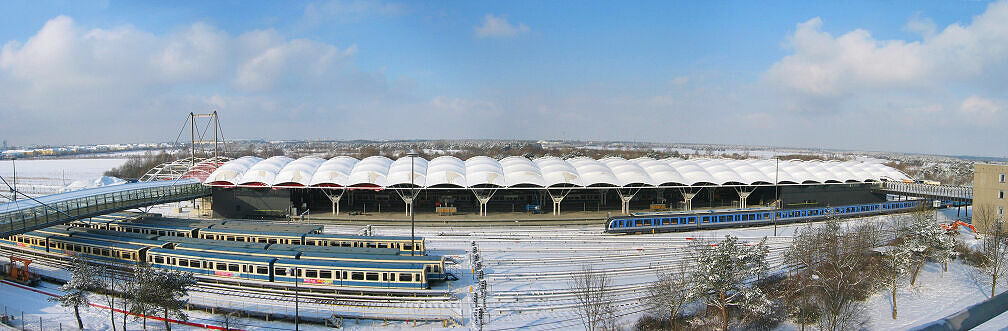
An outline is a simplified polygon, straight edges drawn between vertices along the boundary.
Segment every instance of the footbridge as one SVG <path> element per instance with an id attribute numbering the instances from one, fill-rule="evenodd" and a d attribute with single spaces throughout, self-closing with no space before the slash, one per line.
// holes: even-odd
<path id="1" fill-rule="evenodd" d="M 0 237 L 5 237 L 76 220 L 131 209 L 166 203 L 190 200 L 210 195 L 210 191 L 197 178 L 184 178 L 175 180 L 141 182 L 87 189 L 32 198 L 21 198 L 15 201 L 0 204 Z"/>
<path id="2" fill-rule="evenodd" d="M 896 182 L 881 182 L 876 185 L 875 190 L 887 194 L 948 201 L 963 202 L 968 204 L 972 204 L 973 198 L 973 188 L 968 186 L 961 186 L 939 185 L 918 183 Z"/>

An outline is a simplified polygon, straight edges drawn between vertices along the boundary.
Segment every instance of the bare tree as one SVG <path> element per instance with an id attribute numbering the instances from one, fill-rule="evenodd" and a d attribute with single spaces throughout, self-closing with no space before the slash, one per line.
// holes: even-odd
<path id="1" fill-rule="evenodd" d="M 48 300 L 58 302 L 64 307 L 73 308 L 79 329 L 83 329 L 83 323 L 80 314 L 80 307 L 88 308 L 90 303 L 87 296 L 88 292 L 98 289 L 100 285 L 97 281 L 98 271 L 97 267 L 85 258 L 78 255 L 73 255 L 70 261 L 71 263 L 68 270 L 71 274 L 71 279 L 60 288 L 65 293 L 61 296 L 52 298 Z"/>
<path id="2" fill-rule="evenodd" d="M 768 269 L 766 258 L 768 250 L 765 244 L 766 239 L 755 245 L 747 245 L 738 241 L 736 237 L 726 236 L 724 240 L 715 243 L 705 242 L 696 242 L 691 246 L 693 259 L 689 296 L 719 310 L 722 330 L 727 331 L 729 327 L 729 310 L 738 309 L 758 313 L 767 313 L 771 304 L 760 288 L 752 286 L 748 286 L 746 282 L 761 278 Z"/>
<path id="3" fill-rule="evenodd" d="M 1008 272 L 1008 230 L 1005 229 L 1005 221 L 1001 216 L 996 214 L 991 206 L 978 206 L 974 208 L 974 223 L 978 223 L 981 227 L 980 231 L 984 234 L 980 244 L 979 251 L 983 257 L 982 261 L 974 267 L 978 270 L 977 271 L 990 278 L 991 290 L 991 297 L 995 296 L 997 282 L 1005 277 Z"/>
<path id="4" fill-rule="evenodd" d="M 606 272 L 594 270 L 592 266 L 587 264 L 582 266 L 582 270 L 572 275 L 570 286 L 577 298 L 577 312 L 580 317 L 585 328 L 590 331 L 615 329 L 615 308 L 608 292 L 611 286 L 611 281 Z"/>
<path id="5" fill-rule="evenodd" d="M 939 226 L 932 210 L 923 206 L 910 213 L 910 221 L 897 231 L 898 238 L 901 243 L 900 247 L 910 252 L 909 259 L 911 266 L 910 284 L 914 285 L 921 269 L 929 259 L 942 263 L 947 272 L 947 263 L 953 255 L 955 243 L 954 238 L 950 236 Z"/>
<path id="6" fill-rule="evenodd" d="M 116 292 L 118 288 L 121 291 L 120 287 L 115 270 L 113 267 L 106 265 L 98 265 L 97 280 L 101 289 L 101 293 L 108 307 L 115 308 L 116 299 Z M 116 330 L 115 309 L 109 309 L 111 326 L 112 330 Z"/>
<path id="7" fill-rule="evenodd" d="M 685 264 L 677 264 L 672 270 L 657 274 L 658 279 L 648 286 L 648 294 L 644 298 L 645 304 L 651 308 L 653 316 L 664 316 L 668 320 L 670 328 L 674 330 L 680 330 L 679 320 L 684 308 L 689 301 L 689 292 L 688 287 L 691 285 L 689 279 L 689 273 Z"/>
<path id="8" fill-rule="evenodd" d="M 878 225 L 868 223 L 859 225 L 851 229 L 842 229 L 836 217 L 829 217 L 825 223 L 808 227 L 800 231 L 794 238 L 792 245 L 785 254 L 788 261 L 800 269 L 798 277 L 802 277 L 808 282 L 809 290 L 804 294 L 814 296 L 820 307 L 820 327 L 826 330 L 844 330 L 862 328 L 867 322 L 862 304 L 858 301 L 866 298 L 878 288 L 874 273 L 874 267 L 869 256 L 870 250 L 879 245 L 881 238 L 881 229 Z"/>

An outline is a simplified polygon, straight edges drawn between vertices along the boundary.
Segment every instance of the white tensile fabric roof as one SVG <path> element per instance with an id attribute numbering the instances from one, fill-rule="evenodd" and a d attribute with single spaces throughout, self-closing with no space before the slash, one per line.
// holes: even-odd
<path id="1" fill-rule="evenodd" d="M 609 157 L 597 160 L 585 157 L 567 159 L 544 157 L 531 160 L 523 157 L 513 156 L 498 160 L 483 155 L 463 160 L 448 155 L 430 159 L 404 157 L 394 160 L 381 156 L 374 156 L 359 160 L 344 155 L 326 160 L 311 156 L 297 159 L 281 156 L 265 159 L 248 156 L 227 162 L 207 177 L 204 185 L 229 187 L 236 186 L 285 188 L 304 187 L 360 187 L 377 188 L 409 186 L 411 182 L 420 187 L 466 188 L 477 187 L 616 187 L 639 186 L 730 185 L 802 184 L 865 182 L 910 179 L 904 173 L 882 164 L 858 161 L 780 161 L 768 160 L 698 159 L 664 159 L 640 158 L 628 160 L 616 157 Z"/>

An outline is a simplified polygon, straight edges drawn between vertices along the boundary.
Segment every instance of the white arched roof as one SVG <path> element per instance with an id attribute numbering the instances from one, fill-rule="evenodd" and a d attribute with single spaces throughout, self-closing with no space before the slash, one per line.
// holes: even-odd
<path id="1" fill-rule="evenodd" d="M 256 163 L 244 173 L 237 184 L 251 186 L 273 186 L 275 178 L 284 166 L 293 161 L 293 159 L 285 156 L 275 156 Z"/>
<path id="2" fill-rule="evenodd" d="M 229 161 L 219 167 L 207 177 L 204 183 L 220 186 L 232 186 L 237 185 L 244 173 L 255 164 L 263 160 L 262 158 L 251 156 L 245 156 L 243 157 Z"/>
<path id="3" fill-rule="evenodd" d="M 247 156 L 225 163 L 208 176 L 203 184 L 215 186 L 326 187 L 385 187 L 409 185 L 411 161 L 413 169 L 413 182 L 420 187 L 453 187 L 466 188 L 484 186 L 508 187 L 521 186 L 542 187 L 565 186 L 583 187 L 600 186 L 634 186 L 721 185 L 737 183 L 748 185 L 771 183 L 843 183 L 909 179 L 904 173 L 882 164 L 857 161 L 742 160 L 722 159 L 665 159 L 639 158 L 631 160 L 615 157 L 608 157 L 600 160 L 584 157 L 565 159 L 554 157 L 544 157 L 533 160 L 515 155 L 499 160 L 484 156 L 476 156 L 464 161 L 452 156 L 441 156 L 428 161 L 420 157 L 392 160 L 382 156 L 372 156 L 359 161 L 353 157 L 340 156 L 325 160 L 313 156 L 295 160 L 282 156 L 265 159 Z"/>

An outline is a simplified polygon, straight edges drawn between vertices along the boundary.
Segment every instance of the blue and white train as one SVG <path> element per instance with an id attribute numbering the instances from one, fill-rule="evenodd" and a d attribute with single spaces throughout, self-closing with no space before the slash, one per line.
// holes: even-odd
<path id="1" fill-rule="evenodd" d="M 832 215 L 839 217 L 851 217 L 875 215 L 902 212 L 918 207 L 927 200 L 906 200 L 833 207 L 824 207 L 782 210 L 768 208 L 732 209 L 674 212 L 637 213 L 627 216 L 619 216 L 611 217 L 607 220 L 605 231 L 611 233 L 646 233 L 702 229 L 723 227 L 746 226 L 800 222 L 822 219 Z"/>

